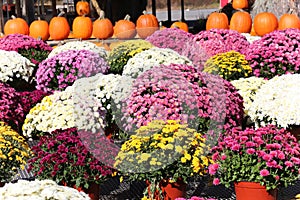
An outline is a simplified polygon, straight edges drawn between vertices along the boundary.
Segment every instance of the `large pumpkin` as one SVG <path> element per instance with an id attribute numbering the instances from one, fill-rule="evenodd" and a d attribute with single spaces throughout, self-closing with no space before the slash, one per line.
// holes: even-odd
<path id="1" fill-rule="evenodd" d="M 88 2 L 83 0 L 82 1 L 78 1 L 76 4 L 76 11 L 79 16 L 81 16 L 90 14 L 90 7 Z"/>
<path id="2" fill-rule="evenodd" d="M 233 0 L 232 3 L 232 7 L 237 10 L 239 9 L 243 9 L 248 8 L 248 0 Z"/>
<path id="3" fill-rule="evenodd" d="M 212 12 L 208 17 L 206 24 L 206 30 L 209 30 L 214 28 L 221 29 L 228 29 L 229 27 L 229 23 L 228 18 L 226 14 L 221 12 Z"/>
<path id="4" fill-rule="evenodd" d="M 70 27 L 66 18 L 61 16 L 61 14 L 58 15 L 60 16 L 54 17 L 50 20 L 49 27 L 49 32 L 51 39 L 56 40 L 62 40 L 68 38 L 70 31 Z"/>
<path id="5" fill-rule="evenodd" d="M 298 16 L 294 14 L 285 14 L 281 16 L 278 23 L 278 30 L 283 30 L 289 28 L 295 28 L 300 29 L 300 20 Z"/>
<path id="6" fill-rule="evenodd" d="M 29 31 L 29 35 L 34 38 L 38 39 L 39 38 L 45 41 L 48 40 L 49 36 L 49 26 L 48 22 L 39 18 L 37 18 L 39 19 L 34 21 L 30 24 Z"/>
<path id="7" fill-rule="evenodd" d="M 146 14 L 145 10 L 142 16 L 141 14 L 137 20 L 136 25 L 136 27 L 137 33 L 139 37 L 143 39 L 153 34 L 155 31 L 159 30 L 159 25 L 158 20 L 155 15 L 150 14 Z"/>
<path id="8" fill-rule="evenodd" d="M 254 29 L 256 33 L 258 36 L 262 36 L 271 32 L 277 29 L 278 25 L 278 21 L 276 17 L 273 13 L 267 12 L 264 12 L 257 14 L 254 19 Z"/>
<path id="9" fill-rule="evenodd" d="M 113 33 L 114 33 L 113 26 L 112 22 L 107 18 L 104 17 L 104 13 L 102 10 L 99 15 L 100 17 L 96 20 L 94 21 L 93 26 L 93 32 L 92 34 L 95 38 L 100 39 L 106 39 L 112 37 Z"/>
<path id="10" fill-rule="evenodd" d="M 72 27 L 72 31 L 74 35 L 75 38 L 82 39 L 89 39 L 91 37 L 93 30 L 93 24 L 91 18 L 84 16 L 77 16 L 73 21 Z"/>
<path id="11" fill-rule="evenodd" d="M 178 28 L 187 32 L 189 32 L 189 30 L 188 26 L 185 22 L 177 21 L 173 23 L 172 24 L 170 27 L 171 28 Z"/>
<path id="12" fill-rule="evenodd" d="M 11 34 L 15 34 L 17 33 L 27 35 L 29 34 L 29 27 L 27 23 L 24 19 L 20 18 L 16 18 L 15 16 L 11 16 L 13 17 L 7 21 L 4 26 L 4 34 L 6 35 Z"/>
<path id="13" fill-rule="evenodd" d="M 251 15 L 247 12 L 242 11 L 238 11 L 233 14 L 231 19 L 230 22 L 230 28 L 231 30 L 235 30 L 239 32 L 240 33 L 249 33 L 251 31 L 252 23 Z"/>
<path id="14" fill-rule="evenodd" d="M 136 33 L 136 27 L 134 23 L 130 21 L 130 17 L 131 16 L 127 15 L 126 16 L 124 19 L 117 21 L 114 27 L 114 35 L 119 39 L 130 39 L 135 37 Z"/>

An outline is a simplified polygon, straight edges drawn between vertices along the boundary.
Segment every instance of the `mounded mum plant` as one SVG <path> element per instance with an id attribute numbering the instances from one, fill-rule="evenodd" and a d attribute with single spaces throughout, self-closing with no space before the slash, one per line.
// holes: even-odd
<path id="1" fill-rule="evenodd" d="M 21 136 L 9 126 L 3 122 L 1 120 L 0 122 L 0 182 L 4 183 L 13 180 L 14 176 L 18 173 L 18 168 L 24 169 L 27 161 L 32 155 L 29 147 L 24 138 Z"/>
<path id="2" fill-rule="evenodd" d="M 57 90 L 64 90 L 68 86 L 73 85 L 74 81 L 80 78 L 92 76 L 98 73 L 107 73 L 109 69 L 107 62 L 101 57 L 97 54 L 91 51 L 87 50 L 68 50 L 47 59 L 40 63 L 36 75 L 37 88 L 46 92 L 51 92 Z"/>
<path id="3" fill-rule="evenodd" d="M 19 34 L 11 34 L 0 38 L 0 49 L 8 51 L 15 51 L 17 52 L 28 59 L 34 64 L 38 64 L 42 61 L 47 58 L 48 54 L 52 51 L 52 47 L 46 43 L 42 40 L 38 40 L 31 37 L 27 35 Z"/>
<path id="4" fill-rule="evenodd" d="M 247 128 L 246 130 L 242 130 L 239 128 L 234 128 L 221 138 L 216 146 L 212 148 L 212 157 L 215 163 L 209 166 L 209 173 L 215 176 L 214 183 L 216 185 L 220 183 L 229 188 L 231 184 L 243 181 L 258 182 L 268 190 L 280 187 L 286 187 L 295 183 L 299 179 L 300 167 L 300 148 L 294 136 L 284 129 L 279 129 L 272 125 L 256 129 Z"/>
<path id="5" fill-rule="evenodd" d="M 177 28 L 166 28 L 166 29 L 155 31 L 152 35 L 148 36 L 145 40 L 149 41 L 151 43 L 155 46 L 161 48 L 168 48 L 173 50 L 177 52 L 182 56 L 182 52 L 186 47 L 187 46 L 191 44 L 193 38 L 193 34 L 187 32 Z"/>
<path id="6" fill-rule="evenodd" d="M 246 58 L 252 68 L 254 76 L 261 77 L 268 79 L 272 78 L 278 75 L 299 73 L 300 63 L 300 57 L 299 53 L 300 49 L 300 43 L 299 39 L 300 35 L 300 30 L 296 29 L 287 29 L 283 30 L 277 30 L 265 35 L 259 40 L 255 41 L 250 45 L 246 54 Z"/>
<path id="7" fill-rule="evenodd" d="M 192 60 L 194 65 L 196 66 L 199 71 L 203 71 L 203 66 L 207 59 L 219 53 L 224 53 L 233 50 L 240 53 L 245 55 L 248 47 L 250 43 L 247 41 L 246 37 L 242 35 L 238 32 L 233 30 L 223 29 L 209 29 L 211 30 L 202 31 L 195 35 L 194 36 L 192 41 L 190 45 L 186 46 L 186 47 L 182 54 Z"/>
<path id="8" fill-rule="evenodd" d="M 252 69 L 245 58 L 245 55 L 239 53 L 235 51 L 228 51 L 230 52 L 216 54 L 216 55 L 212 57 L 205 63 L 203 72 L 205 72 L 213 74 L 217 74 L 219 75 L 226 80 L 229 81 L 235 80 L 243 77 L 247 77 L 251 75 Z"/>
<path id="9" fill-rule="evenodd" d="M 143 40 L 130 40 L 121 43 L 114 47 L 109 53 L 108 57 L 108 61 L 110 68 L 109 72 L 115 74 L 122 74 L 123 70 L 124 67 L 130 58 L 131 58 L 138 53 L 142 52 L 143 51 L 152 48 L 153 46 L 150 42 Z"/>

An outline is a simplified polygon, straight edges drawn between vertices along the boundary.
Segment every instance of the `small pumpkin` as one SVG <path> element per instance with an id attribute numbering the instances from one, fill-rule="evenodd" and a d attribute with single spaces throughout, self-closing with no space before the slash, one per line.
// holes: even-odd
<path id="1" fill-rule="evenodd" d="M 125 18 L 118 21 L 116 23 L 114 27 L 114 35 L 119 39 L 131 39 L 135 37 L 136 33 L 136 27 L 134 23 L 130 21 L 130 16 L 128 15 L 126 15 Z"/>
<path id="2" fill-rule="evenodd" d="M 106 39 L 112 37 L 113 33 L 114 33 L 113 26 L 112 22 L 107 18 L 104 17 L 104 13 L 105 12 L 101 11 L 98 19 L 94 21 L 93 26 L 93 34 L 92 34 L 95 38 L 100 39 Z"/>
<path id="3" fill-rule="evenodd" d="M 15 17 L 16 16 L 12 16 L 12 18 L 7 21 L 4 26 L 4 33 L 5 35 L 12 34 L 17 34 L 15 33 L 27 35 L 29 34 L 29 27 L 27 23 L 24 19 Z"/>
<path id="4" fill-rule="evenodd" d="M 82 1 L 78 1 L 76 4 L 76 11 L 79 16 L 88 15 L 90 14 L 90 6 L 88 2 L 83 0 Z"/>
<path id="5" fill-rule="evenodd" d="M 62 40 L 68 38 L 68 37 L 70 33 L 70 27 L 68 22 L 66 18 L 61 16 L 65 13 L 61 12 L 57 17 L 53 17 L 50 21 L 49 26 L 49 33 L 52 40 Z"/>
<path id="6" fill-rule="evenodd" d="M 178 28 L 187 32 L 189 32 L 189 30 L 188 26 L 185 22 L 177 21 L 173 23 L 172 24 L 170 27 L 171 28 Z"/>
<path id="7" fill-rule="evenodd" d="M 248 6 L 248 0 L 233 0 L 232 3 L 232 7 L 237 10 L 239 9 L 243 9 L 248 8 L 249 4 Z"/>
<path id="8" fill-rule="evenodd" d="M 30 24 L 29 31 L 29 35 L 34 38 L 38 39 L 39 38 L 43 40 L 44 41 L 48 40 L 49 36 L 49 25 L 47 21 L 45 20 L 41 20 L 39 17 L 38 19 L 34 21 Z"/>
<path id="9" fill-rule="evenodd" d="M 136 27 L 137 33 L 140 38 L 144 39 L 149 36 L 153 34 L 153 33 L 159 29 L 159 25 L 158 20 L 155 16 L 151 14 L 147 14 L 146 11 L 144 11 L 142 16 L 141 14 L 137 20 L 136 25 Z"/>
<path id="10" fill-rule="evenodd" d="M 249 33 L 251 31 L 252 23 L 251 15 L 247 12 L 242 11 L 238 11 L 233 14 L 231 19 L 230 22 L 230 28 L 231 30 L 235 30 L 239 32 L 240 33 Z"/>
<path id="11" fill-rule="evenodd" d="M 74 35 L 75 38 L 81 39 L 86 40 L 84 39 L 89 39 L 91 37 L 93 30 L 93 25 L 92 21 L 90 17 L 87 17 L 83 15 L 84 16 L 77 16 L 73 21 L 72 27 L 72 31 Z"/>
<path id="12" fill-rule="evenodd" d="M 269 12 L 260 12 L 262 13 L 258 13 L 254 18 L 254 29 L 256 33 L 258 36 L 262 36 L 276 30 L 278 26 L 278 21 L 276 17 L 273 13 Z"/>
<path id="13" fill-rule="evenodd" d="M 228 18 L 226 14 L 221 12 L 213 12 L 208 16 L 206 24 L 206 30 L 209 30 L 214 28 L 219 29 L 229 29 L 229 22 Z"/>
<path id="14" fill-rule="evenodd" d="M 278 30 L 283 30 L 289 28 L 293 28 L 300 29 L 300 20 L 298 16 L 294 14 L 283 14 L 280 18 L 278 24 Z"/>

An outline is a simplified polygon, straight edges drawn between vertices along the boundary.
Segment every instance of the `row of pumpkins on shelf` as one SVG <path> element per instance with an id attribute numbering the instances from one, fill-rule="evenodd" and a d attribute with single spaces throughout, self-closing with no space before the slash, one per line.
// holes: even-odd
<path id="1" fill-rule="evenodd" d="M 58 16 L 52 18 L 49 23 L 45 20 L 38 19 L 32 22 L 29 26 L 24 19 L 15 17 L 14 16 L 5 23 L 4 28 L 4 35 L 12 34 L 16 33 L 28 35 L 34 38 L 39 38 L 45 41 L 48 40 L 63 40 L 69 38 L 85 39 L 94 38 L 103 40 L 114 36 L 119 39 L 129 39 L 133 38 L 137 35 L 143 39 L 149 36 L 161 27 L 155 15 L 145 13 L 137 19 L 136 23 L 130 21 L 130 16 L 126 15 L 124 19 L 117 21 L 114 26 L 110 20 L 104 17 L 104 13 L 101 9 L 97 10 L 100 17 L 93 22 L 91 18 L 87 16 L 90 12 L 89 7 L 89 3 L 85 1 L 79 1 L 76 5 L 76 11 L 79 16 L 75 17 L 72 24 L 72 33 L 67 19 L 63 16 L 65 12 L 61 12 Z M 188 32 L 188 25 L 184 22 L 177 21 L 172 24 L 170 28 L 179 28 Z"/>
<path id="2" fill-rule="evenodd" d="M 206 31 L 213 28 L 226 29 L 230 29 L 235 30 L 241 33 L 249 33 L 254 36 L 262 36 L 275 30 L 282 30 L 288 28 L 296 28 L 300 29 L 300 21 L 299 17 L 295 14 L 287 13 L 283 15 L 278 19 L 273 13 L 269 12 L 265 12 L 259 13 L 255 16 L 253 20 L 250 14 L 243 10 L 248 8 L 248 0 L 232 0 L 232 7 L 237 11 L 231 16 L 230 23 L 226 14 L 221 12 L 214 12 L 209 15 L 206 24 Z"/>

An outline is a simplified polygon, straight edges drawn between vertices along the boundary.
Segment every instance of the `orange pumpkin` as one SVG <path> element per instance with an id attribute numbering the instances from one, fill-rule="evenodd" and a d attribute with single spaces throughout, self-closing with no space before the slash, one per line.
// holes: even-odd
<path id="1" fill-rule="evenodd" d="M 278 24 L 278 30 L 283 30 L 289 28 L 295 28 L 300 29 L 300 20 L 298 16 L 294 14 L 283 14 L 280 18 Z"/>
<path id="2" fill-rule="evenodd" d="M 29 35 L 34 38 L 38 39 L 39 38 L 43 40 L 44 41 L 48 40 L 49 36 L 49 26 L 48 22 L 39 18 L 37 18 L 39 19 L 34 21 L 30 24 L 29 31 Z"/>
<path id="3" fill-rule="evenodd" d="M 206 24 L 206 30 L 209 30 L 214 28 L 221 29 L 229 29 L 229 22 L 228 18 L 226 14 L 221 12 L 212 12 L 208 17 Z"/>
<path id="4" fill-rule="evenodd" d="M 233 0 L 232 3 L 232 7 L 237 10 L 239 9 L 243 9 L 248 8 L 248 0 Z"/>
<path id="5" fill-rule="evenodd" d="M 114 27 L 114 35 L 119 39 L 131 39 L 135 37 L 136 33 L 136 27 L 134 23 L 130 21 L 130 17 L 131 16 L 127 15 L 126 16 L 124 19 L 117 21 Z"/>
<path id="6" fill-rule="evenodd" d="M 78 1 L 76 4 L 76 10 L 77 14 L 81 16 L 90 14 L 90 6 L 88 2 L 83 0 L 82 1 Z"/>
<path id="7" fill-rule="evenodd" d="M 189 32 L 189 30 L 188 26 L 185 22 L 177 21 L 173 23 L 170 27 L 171 28 L 178 28 L 187 32 Z"/>
<path id="8" fill-rule="evenodd" d="M 62 14 L 62 13 L 57 16 L 58 17 L 54 17 L 50 20 L 49 27 L 49 32 L 51 39 L 56 40 L 62 40 L 68 38 L 70 31 L 70 27 L 66 18 L 61 16 Z"/>
<path id="9" fill-rule="evenodd" d="M 238 11 L 233 14 L 231 19 L 230 22 L 230 28 L 231 30 L 235 30 L 239 32 L 240 33 L 249 33 L 251 31 L 252 23 L 251 15 L 247 12 L 242 11 Z"/>
<path id="10" fill-rule="evenodd" d="M 82 39 L 89 39 L 91 37 L 93 30 L 93 24 L 91 18 L 84 16 L 78 16 L 73 20 L 72 29 L 73 33 L 75 38 Z"/>
<path id="11" fill-rule="evenodd" d="M 15 16 L 12 16 L 12 19 L 10 19 L 5 23 L 4 28 L 4 34 L 6 35 L 11 34 L 15 34 L 17 33 L 27 35 L 29 34 L 29 27 L 27 23 L 24 19 L 20 18 L 16 18 Z"/>
<path id="12" fill-rule="evenodd" d="M 138 36 L 143 39 L 151 35 L 156 31 L 159 29 L 159 25 L 158 20 L 155 15 L 150 14 L 146 14 L 146 12 L 144 11 L 142 16 L 141 14 L 137 20 L 136 25 L 136 27 Z"/>
<path id="13" fill-rule="evenodd" d="M 264 12 L 257 14 L 254 19 L 254 29 L 256 33 L 258 36 L 262 36 L 271 32 L 277 29 L 278 25 L 278 21 L 276 17 L 273 13 L 267 12 Z"/>
<path id="14" fill-rule="evenodd" d="M 94 21 L 93 26 L 93 32 L 92 34 L 95 38 L 100 39 L 106 39 L 112 37 L 113 33 L 114 33 L 113 26 L 112 22 L 107 18 L 104 17 L 104 13 L 103 11 L 99 11 L 99 17 L 98 19 Z"/>

